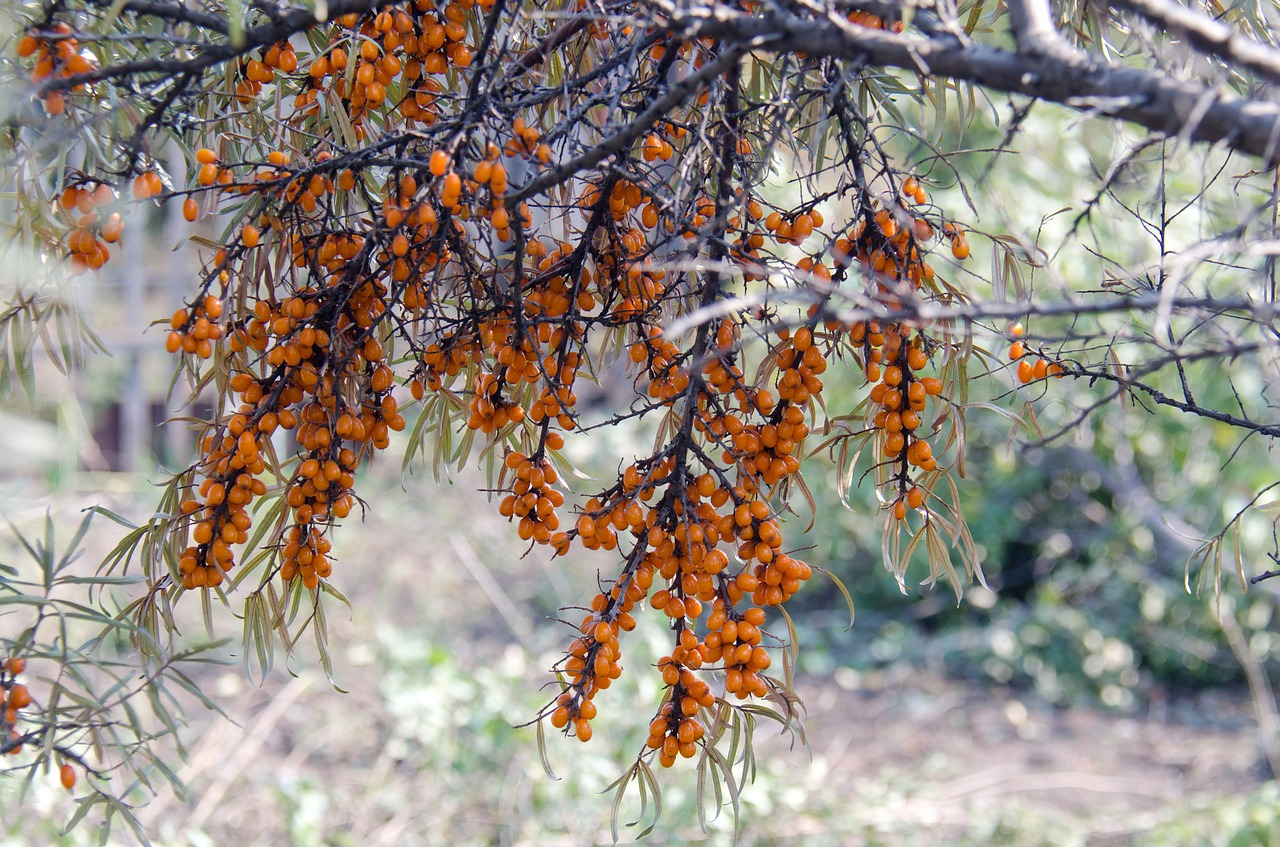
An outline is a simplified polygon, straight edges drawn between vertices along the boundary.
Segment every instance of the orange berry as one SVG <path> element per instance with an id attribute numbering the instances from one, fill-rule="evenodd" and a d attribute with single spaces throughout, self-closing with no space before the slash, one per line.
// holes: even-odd
<path id="1" fill-rule="evenodd" d="M 101 232 L 103 240 L 109 243 L 115 243 L 119 238 L 122 233 L 124 226 L 121 216 L 117 213 L 112 213 L 103 225 Z"/>
<path id="2" fill-rule="evenodd" d="M 29 691 L 25 685 L 17 684 L 10 689 L 8 697 L 8 707 L 14 709 L 22 709 L 31 704 L 31 699 Z"/>
<path id="3" fill-rule="evenodd" d="M 64 763 L 60 769 L 60 780 L 63 787 L 69 791 L 73 789 L 75 785 L 77 777 L 76 771 L 72 765 L 68 763 Z"/>
<path id="4" fill-rule="evenodd" d="M 134 199 L 139 201 L 147 199 L 153 196 L 151 183 L 144 172 L 135 177 L 132 183 L 132 194 Z"/>

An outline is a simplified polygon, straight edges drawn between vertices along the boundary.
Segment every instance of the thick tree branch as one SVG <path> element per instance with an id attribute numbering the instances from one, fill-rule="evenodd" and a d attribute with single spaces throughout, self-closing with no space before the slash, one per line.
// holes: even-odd
<path id="1" fill-rule="evenodd" d="M 678 7 L 666 0 L 654 0 L 654 6 L 663 11 L 668 28 L 687 38 L 712 37 L 726 43 L 754 43 L 755 49 L 778 53 L 801 52 L 812 57 L 830 57 L 868 65 L 894 67 L 971 82 L 987 88 L 1059 103 L 1081 111 L 1122 119 L 1169 136 L 1185 136 L 1196 141 L 1218 143 L 1258 157 L 1270 165 L 1280 160 L 1280 106 L 1267 102 L 1245 99 L 1191 82 L 1178 80 L 1157 72 L 1107 63 L 1080 51 L 1051 49 L 1046 53 L 1012 52 L 948 37 L 923 40 L 872 29 L 845 28 L 775 10 L 764 15 L 748 16 L 720 6 Z M 1041 31 L 1032 15 L 1025 23 L 1032 33 Z"/>
<path id="2" fill-rule="evenodd" d="M 1006 0 L 1010 21 L 1010 28 L 1019 52 L 1031 55 L 1046 55 L 1056 52 L 1064 54 L 1070 50 L 1057 31 L 1053 23 L 1052 14 L 1047 0 Z"/>
<path id="3" fill-rule="evenodd" d="M 223 15 L 200 12 L 178 3 L 164 0 L 127 0 L 120 7 L 120 11 L 133 13 L 146 17 L 178 23 L 187 23 L 226 35 L 229 31 L 227 18 Z M 110 0 L 90 0 L 92 5 L 105 9 L 113 9 L 114 3 Z"/>
<path id="4" fill-rule="evenodd" d="M 811 283 L 812 295 L 823 317 L 850 323 L 871 320 L 882 321 L 959 322 L 1023 319 L 1033 316 L 1075 316 L 1129 312 L 1152 312 L 1164 305 L 1179 313 L 1194 311 L 1218 314 L 1238 313 L 1255 321 L 1268 322 L 1280 314 L 1280 303 L 1263 302 L 1241 297 L 1195 297 L 1163 298 L 1159 292 L 1135 296 L 1111 297 L 1085 301 L 1078 300 L 952 303 L 948 304 L 918 300 L 892 302 L 874 302 L 843 288 L 821 289 Z M 759 293 L 722 300 L 710 307 L 673 321 L 666 329 L 667 337 L 677 337 L 695 327 L 744 310 L 763 306 L 778 299 L 778 294 Z M 841 307 L 840 302 L 849 302 L 849 306 Z"/>

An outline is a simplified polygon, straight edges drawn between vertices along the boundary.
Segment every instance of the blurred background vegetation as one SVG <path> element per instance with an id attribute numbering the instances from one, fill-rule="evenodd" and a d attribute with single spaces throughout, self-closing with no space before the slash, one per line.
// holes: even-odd
<path id="1" fill-rule="evenodd" d="M 997 335 L 977 340 L 989 353 L 990 379 L 974 379 L 975 397 L 1018 413 L 1031 398 L 1038 427 L 1016 430 L 1005 415 L 970 409 L 961 498 L 988 578 L 957 603 L 948 588 L 896 583 L 881 564 L 878 504 L 862 489 L 840 504 L 837 468 L 818 455 L 806 464 L 817 515 L 797 496 L 784 532 L 803 558 L 839 577 L 855 598 L 854 623 L 839 592 L 819 573 L 790 605 L 800 642 L 799 689 L 806 693 L 808 745 L 760 725 L 756 781 L 743 792 L 739 844 L 1280 845 L 1274 690 L 1280 647 L 1275 588 L 1265 583 L 1245 593 L 1229 573 L 1221 591 L 1187 592 L 1187 561 L 1203 537 L 1219 531 L 1276 474 L 1268 445 L 1211 424 L 1114 400 L 1075 423 L 1098 389 L 1065 379 L 1015 393 Z M 547 697 L 547 670 L 570 638 L 551 618 L 587 597 L 601 562 L 579 553 L 553 563 L 522 548 L 471 471 L 437 483 L 427 469 L 385 461 L 364 471 L 357 485 L 370 510 L 337 532 L 334 584 L 351 599 L 351 610 L 329 615 L 334 677 L 327 681 L 307 646 L 263 681 L 248 678 L 237 664 L 205 670 L 199 681 L 232 718 L 228 723 L 191 702 L 188 750 L 177 769 L 192 792 L 185 803 L 164 793 L 138 810 L 159 843 L 177 845 L 589 844 L 610 842 L 608 786 L 639 749 L 659 692 L 652 674 L 629 673 L 605 696 L 592 743 L 548 737 L 553 780 L 543 773 L 529 720 Z M 85 279 L 73 291 L 113 356 L 94 355 L 66 379 L 36 350 L 36 393 L 11 385 L 0 428 L 0 510 L 11 523 L 0 561 L 20 567 L 14 532 L 31 530 L 50 512 L 68 536 L 90 504 L 144 519 L 161 465 L 173 471 L 193 455 L 184 423 L 161 424 L 180 413 L 181 388 L 166 400 L 171 372 L 160 333 L 141 331 L 176 306 L 183 284 L 164 211 L 150 210 L 128 226 L 155 234 L 150 254 L 137 249 L 101 281 Z M 1046 250 L 1050 263 L 1024 282 L 1041 294 L 1097 288 L 1117 266 L 1136 271 L 1152 258 L 1149 232 L 1104 203 L 1108 223 L 1058 253 L 1075 215 L 1128 137 L 1045 112 L 1024 123 L 1016 147 L 985 170 L 1010 113 L 1006 105 L 984 104 L 971 122 L 943 119 L 944 146 L 984 151 L 954 158 L 987 230 L 1016 233 Z M 85 832 L 58 835 L 72 804 L 50 776 L 27 785 L 0 779 L 0 845 L 84 843 Z M 703 833 L 696 822 L 694 772 L 678 765 L 664 780 L 662 820 L 647 840 L 653 844 L 729 843 L 735 828 L 728 809 Z M 584 477 L 569 482 L 580 493 L 651 443 L 652 433 L 621 426 L 569 439 L 567 455 Z M 1171 194 L 1195 192 L 1209 152 L 1173 150 L 1167 170 L 1141 156 L 1117 191 L 1140 206 L 1162 182 Z M 1267 569 L 1273 507 L 1245 514 L 1239 542 L 1247 574 Z M 826 373 L 828 410 L 850 409 L 865 393 L 858 376 L 835 366 Z M 659 657 L 662 633 L 642 628 L 624 644 L 623 665 L 636 670 Z M 87 539 L 86 570 L 117 541 L 119 528 L 99 518 Z M 957 214 L 967 201 L 952 177 L 934 172 L 934 199 Z M 1215 232 L 1230 225 L 1230 196 L 1207 208 L 1189 227 Z M 1208 364 L 1188 376 L 1208 396 L 1233 390 Z M 1029 328 L 1043 338 L 1069 329 L 1043 321 Z M 195 609 L 183 636 L 206 637 Z M 989 245 L 999 263 L 1001 247 L 974 235 L 976 257 Z M 229 612 L 216 635 L 239 635 Z M 1251 375 L 1242 367 L 1234 387 L 1248 391 Z M 1122 331 L 1099 317 L 1091 332 Z M 603 418 L 611 389 L 604 386 L 596 413 Z M 641 813 L 635 796 L 622 819 Z"/>

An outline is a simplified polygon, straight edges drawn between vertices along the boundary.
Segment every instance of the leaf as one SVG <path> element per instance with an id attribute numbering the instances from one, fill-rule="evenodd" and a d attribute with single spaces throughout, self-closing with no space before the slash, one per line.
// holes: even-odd
<path id="1" fill-rule="evenodd" d="M 543 720 L 540 719 L 535 722 L 536 726 L 536 745 L 540 761 L 545 775 L 550 779 L 554 781 L 559 781 L 559 777 L 554 774 L 548 755 Z"/>
<path id="2" fill-rule="evenodd" d="M 847 588 L 835 573 L 821 567 L 810 564 L 811 570 L 822 573 L 829 577 L 840 592 L 845 601 L 850 613 L 849 624 L 845 631 L 851 630 L 854 624 L 855 612 L 855 605 L 852 597 Z"/>
<path id="3" fill-rule="evenodd" d="M 635 775 L 639 762 L 628 769 L 625 773 L 603 790 L 607 791 L 614 790 L 615 792 L 610 811 L 610 828 L 613 844 L 617 844 L 619 840 L 619 832 L 618 825 L 621 804 L 626 794 L 626 790 Z"/>
<path id="4" fill-rule="evenodd" d="M 649 825 L 638 832 L 635 838 L 640 839 L 644 838 L 652 832 L 661 818 L 662 806 L 661 788 L 657 778 L 649 764 L 641 758 L 636 762 L 641 771 L 640 776 L 640 783 L 642 803 L 641 816 L 632 825 L 638 824 L 643 818 L 644 803 L 646 795 L 646 785 L 648 794 L 652 794 L 654 809 Z"/>

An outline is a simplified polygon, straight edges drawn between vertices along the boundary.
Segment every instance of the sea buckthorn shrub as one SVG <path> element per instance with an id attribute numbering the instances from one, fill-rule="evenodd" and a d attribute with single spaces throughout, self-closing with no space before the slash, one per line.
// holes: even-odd
<path id="1" fill-rule="evenodd" d="M 216 409 L 197 434 L 198 458 L 166 485 L 161 516 L 131 538 L 148 589 L 130 613 L 149 620 L 190 594 L 243 604 L 245 649 L 266 666 L 275 640 L 289 646 L 310 626 L 324 648 L 324 604 L 362 563 L 330 541 L 334 526 L 374 507 L 360 498 L 360 471 L 405 434 L 410 457 L 433 448 L 437 472 L 479 457 L 490 470 L 494 508 L 518 538 L 554 557 L 591 556 L 601 576 L 566 620 L 571 630 L 540 722 L 585 742 L 625 662 L 663 681 L 633 779 L 691 757 L 733 784 L 727 755 L 766 701 L 785 724 L 796 716 L 789 603 L 818 570 L 788 539 L 788 514 L 812 499 L 801 472 L 812 456 L 834 458 L 847 482 L 875 490 L 884 563 L 904 585 L 913 562 L 956 588 L 982 572 L 958 494 L 972 377 L 1051 394 L 1055 376 L 1127 382 L 1089 339 L 1075 346 L 1027 331 L 1036 309 L 990 298 L 971 253 L 980 238 L 1028 273 L 1045 267 L 1039 248 L 975 229 L 973 201 L 898 105 L 952 94 L 906 87 L 906 77 L 828 52 L 784 50 L 780 65 L 769 59 L 769 36 L 721 38 L 718 24 L 768 25 L 776 12 L 753 0 L 719 3 L 686 15 L 663 3 L 342 0 L 320 7 L 224 13 L 73 2 L 33 12 L 16 50 L 52 123 L 88 130 L 78 165 L 53 169 L 61 236 L 45 238 L 47 254 L 78 274 L 101 269 L 123 228 L 106 206 L 173 202 L 204 249 L 201 272 L 172 316 L 156 315 L 166 351 Z M 654 422 L 655 446 L 619 457 L 616 477 L 569 487 L 567 443 L 633 417 Z M 906 20 L 832 5 L 822 23 L 874 47 L 934 37 L 930 16 Z M 585 383 L 615 380 L 634 389 L 603 421 L 579 400 Z M 860 374 L 865 389 L 852 408 L 828 408 L 823 377 L 834 367 Z M 641 615 L 656 616 L 671 634 L 662 656 L 634 655 L 629 636 Z M 162 138 L 177 139 L 186 175 L 174 180 L 157 154 Z M 111 104 L 130 91 L 138 108 L 125 114 Z M 984 7 L 970 2 L 967 30 L 973 33 Z"/>

